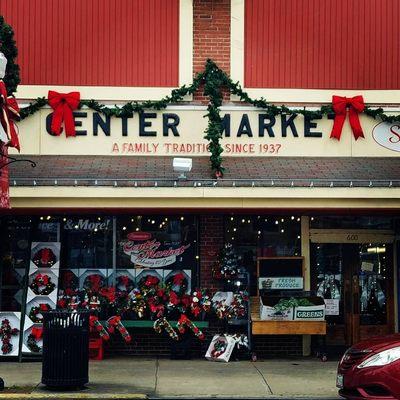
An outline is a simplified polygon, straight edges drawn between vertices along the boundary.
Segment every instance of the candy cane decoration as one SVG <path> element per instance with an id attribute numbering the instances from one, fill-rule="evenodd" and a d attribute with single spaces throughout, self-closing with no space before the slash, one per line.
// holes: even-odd
<path id="1" fill-rule="evenodd" d="M 122 324 L 120 316 L 113 316 L 108 319 L 105 324 L 107 329 L 110 334 L 114 333 L 115 329 L 119 331 L 126 343 L 130 343 L 132 339 L 132 338 L 123 324 Z"/>
<path id="2" fill-rule="evenodd" d="M 100 322 L 97 316 L 91 315 L 89 319 L 89 324 L 91 331 L 96 331 L 100 336 L 103 340 L 107 341 L 111 338 L 110 337 L 109 333 L 108 333 Z"/>
<path id="3" fill-rule="evenodd" d="M 186 315 L 182 314 L 177 323 L 177 327 L 179 331 L 179 332 L 183 334 L 186 330 L 186 328 L 189 328 L 195 335 L 198 339 L 202 340 L 206 339 L 204 334 Z"/>
<path id="4" fill-rule="evenodd" d="M 169 322 L 167 320 L 165 317 L 164 317 L 157 319 L 154 323 L 153 328 L 157 333 L 161 333 L 163 329 L 167 332 L 171 339 L 175 340 L 179 340 L 179 338 L 176 332 Z"/>

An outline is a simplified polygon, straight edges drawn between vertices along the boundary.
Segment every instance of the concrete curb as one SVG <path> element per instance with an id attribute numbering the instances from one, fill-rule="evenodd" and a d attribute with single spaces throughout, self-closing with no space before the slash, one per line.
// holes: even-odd
<path id="1" fill-rule="evenodd" d="M 0 399 L 15 399 L 13 400 L 26 399 L 42 400 L 57 399 L 70 400 L 79 399 L 87 399 L 114 400 L 121 399 L 119 400 L 148 399 L 147 395 L 141 394 L 115 394 L 85 393 L 60 393 L 55 392 L 51 393 L 0 393 Z"/>

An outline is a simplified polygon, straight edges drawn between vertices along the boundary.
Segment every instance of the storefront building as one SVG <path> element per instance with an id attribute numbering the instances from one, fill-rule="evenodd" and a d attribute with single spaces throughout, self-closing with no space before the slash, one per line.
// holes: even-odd
<path id="1" fill-rule="evenodd" d="M 300 261 L 304 289 L 327 299 L 327 344 L 338 351 L 368 336 L 398 332 L 398 285 L 400 218 L 400 130 L 398 121 L 383 122 L 364 113 L 358 114 L 364 137 L 356 138 L 347 118 L 339 138 L 330 138 L 335 114 L 319 116 L 267 112 L 224 90 L 221 109 L 224 176 L 217 179 L 210 169 L 208 143 L 204 138 L 208 100 L 201 88 L 181 102 L 122 117 L 108 116 L 85 106 L 74 111 L 76 137 L 56 136 L 51 132 L 53 110 L 47 105 L 18 124 L 22 151 L 18 158 L 28 158 L 38 165 L 33 169 L 25 162 L 10 165 L 11 208 L 0 217 L 0 311 L 28 312 L 36 303 L 27 290 L 31 265 L 50 246 L 60 266 L 53 280 L 62 292 L 72 283 L 83 288 L 95 274 L 107 285 L 120 285 L 122 276 L 130 279 L 122 284 L 133 288 L 149 268 L 160 281 L 167 282 L 176 270 L 184 272 L 190 291 L 201 286 L 214 292 L 223 288 L 215 276 L 215 264 L 225 243 L 232 243 L 250 277 L 249 293 L 253 302 L 258 302 L 259 261 L 269 260 L 282 270 Z M 356 0 L 341 10 L 337 3 L 348 4 L 350 0 L 317 2 L 305 10 L 297 0 L 281 5 L 269 0 L 120 1 L 72 2 L 42 2 L 40 7 L 14 0 L 0 1 L 0 12 L 14 28 L 23 80 L 16 94 L 21 107 L 51 90 L 80 93 L 80 99 L 92 99 L 111 107 L 116 104 L 121 107 L 128 101 L 158 100 L 170 94 L 172 90 L 192 82 L 195 73 L 202 72 L 209 57 L 253 98 L 265 98 L 272 103 L 312 111 L 332 103 L 332 95 L 352 97 L 359 94 L 373 108 L 382 107 L 386 115 L 399 115 L 400 74 L 397 70 L 399 51 L 388 21 L 400 12 L 395 0 L 384 0 L 385 8 L 373 3 L 361 19 Z M 252 346 L 259 356 L 309 355 L 314 346 L 309 335 L 283 333 L 255 335 Z M 167 341 L 150 330 L 132 330 L 138 344 L 114 343 L 107 351 L 151 355 L 167 355 Z M 183 179 L 173 167 L 173 157 L 192 158 L 192 169 Z M 339 56 L 331 39 L 339 31 L 344 44 Z M 348 42 L 347 38 L 356 27 L 366 35 L 359 41 Z M 207 339 L 223 328 L 217 320 L 207 328 Z"/>

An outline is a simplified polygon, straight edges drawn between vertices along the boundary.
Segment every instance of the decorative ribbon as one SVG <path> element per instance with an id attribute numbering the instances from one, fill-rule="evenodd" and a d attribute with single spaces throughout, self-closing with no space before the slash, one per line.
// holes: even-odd
<path id="1" fill-rule="evenodd" d="M 34 340 L 38 340 L 42 338 L 43 330 L 43 328 L 41 327 L 33 327 L 31 333 L 31 335 L 36 339 Z"/>
<path id="2" fill-rule="evenodd" d="M 61 134 L 61 126 L 64 121 L 66 136 L 76 136 L 75 127 L 75 123 L 73 113 L 74 110 L 78 108 L 80 101 L 80 92 L 71 92 L 66 94 L 60 93 L 53 91 L 48 91 L 48 104 L 52 107 L 54 111 L 51 126 L 51 132 L 58 136 Z"/>
<path id="3" fill-rule="evenodd" d="M 20 152 L 20 146 L 15 124 L 13 122 L 20 119 L 19 111 L 19 107 L 16 100 L 13 96 L 7 96 L 7 90 L 4 82 L 0 79 L 0 105 L 1 109 L 0 116 L 0 140 L 5 142 L 7 146 L 16 148 Z"/>
<path id="4" fill-rule="evenodd" d="M 330 137 L 335 139 L 340 140 L 341 135 L 344 122 L 346 118 L 347 108 L 349 109 L 349 120 L 355 140 L 361 137 L 364 138 L 363 131 L 360 122 L 358 114 L 362 112 L 365 106 L 364 102 L 363 97 L 359 95 L 351 98 L 343 97 L 334 95 L 332 98 L 332 106 L 335 113 L 334 125 Z"/>

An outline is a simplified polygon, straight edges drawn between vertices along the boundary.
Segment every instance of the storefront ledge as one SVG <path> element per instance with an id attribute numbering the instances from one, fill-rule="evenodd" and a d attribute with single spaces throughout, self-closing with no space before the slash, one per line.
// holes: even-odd
<path id="1" fill-rule="evenodd" d="M 10 187 L 11 204 L 13 208 L 116 208 L 160 208 L 165 209 L 178 207 L 183 208 L 313 208 L 357 208 L 400 209 L 400 188 L 273 188 L 145 188 L 135 189 L 131 188 L 89 187 Z"/>
<path id="2" fill-rule="evenodd" d="M 0 393 L 0 399 L 11 399 L 15 400 L 24 399 L 45 400 L 50 399 L 61 399 L 65 400 L 84 399 L 94 399 L 113 400 L 118 399 L 122 400 L 139 399 L 146 399 L 149 397 L 147 395 L 139 393 L 137 394 L 131 393 L 127 394 L 109 393 L 86 393 L 88 392 L 81 393 L 77 392 L 65 393 L 56 392 L 46 393 Z"/>

